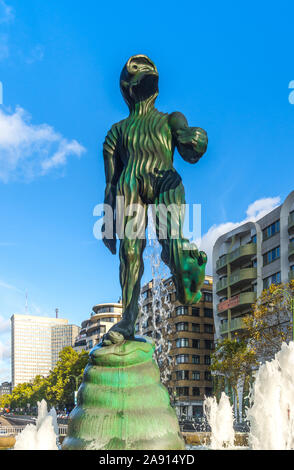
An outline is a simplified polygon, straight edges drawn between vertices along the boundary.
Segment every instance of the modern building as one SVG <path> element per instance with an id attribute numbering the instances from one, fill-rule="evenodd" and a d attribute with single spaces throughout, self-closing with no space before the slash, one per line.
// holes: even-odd
<path id="1" fill-rule="evenodd" d="M 51 340 L 52 362 L 52 368 L 55 366 L 59 358 L 59 354 L 62 349 L 67 346 L 74 346 L 76 338 L 79 336 L 80 328 L 79 326 L 71 324 L 59 325 L 53 325 L 51 331 Z"/>
<path id="2" fill-rule="evenodd" d="M 219 237 L 216 242 L 213 249 L 213 305 L 216 334 L 216 339 L 231 337 L 233 333 L 240 333 L 244 327 L 242 318 L 251 311 L 252 305 L 260 295 L 264 289 L 269 287 L 273 283 L 287 282 L 294 279 L 294 190 L 288 196 L 283 204 L 255 222 L 247 222 Z"/>
<path id="3" fill-rule="evenodd" d="M 170 379 L 166 385 L 174 402 L 177 413 L 181 418 L 201 418 L 203 414 L 203 403 L 205 396 L 212 395 L 212 379 L 210 370 L 211 356 L 214 349 L 214 327 L 212 303 L 212 276 L 206 276 L 202 291 L 202 298 L 199 303 L 189 306 L 182 305 L 176 299 L 175 288 L 171 277 L 163 282 L 169 293 L 168 297 L 172 307 L 167 316 L 171 326 L 171 333 L 165 340 L 171 342 L 170 355 L 173 364 Z M 154 307 L 153 297 L 154 295 L 152 281 L 142 287 L 141 294 L 143 298 L 142 307 L 143 311 L 148 312 L 148 318 L 143 325 L 143 334 L 151 337 L 155 327 L 160 332 L 162 321 L 160 317 L 152 319 L 152 311 Z"/>
<path id="4" fill-rule="evenodd" d="M 47 376 L 55 365 L 60 351 L 64 346 L 73 346 L 74 342 L 73 333 L 78 332 L 78 328 L 74 325 L 68 325 L 68 320 L 59 318 L 45 317 L 30 315 L 14 314 L 11 318 L 11 355 L 12 377 L 12 389 L 19 383 L 32 381 L 36 375 Z M 64 333 L 66 337 L 60 339 Z"/>
<path id="5" fill-rule="evenodd" d="M 74 349 L 77 351 L 85 350 L 87 351 L 92 349 L 97 344 L 98 344 L 104 334 L 107 333 L 110 328 L 121 319 L 122 311 L 122 303 L 102 303 L 94 306 L 89 318 L 83 321 L 81 325 L 81 329 L 77 338 L 74 344 Z"/>
<path id="6" fill-rule="evenodd" d="M 9 382 L 5 381 L 7 382 L 2 382 L 2 384 L 0 386 L 0 396 L 7 394 L 10 394 L 12 389 L 12 385 L 11 382 Z"/>

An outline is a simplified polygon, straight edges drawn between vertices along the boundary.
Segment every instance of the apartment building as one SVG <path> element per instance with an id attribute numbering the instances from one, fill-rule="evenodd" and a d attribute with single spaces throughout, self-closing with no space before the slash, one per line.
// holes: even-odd
<path id="1" fill-rule="evenodd" d="M 53 325 L 51 331 L 51 342 L 52 364 L 53 369 L 59 358 L 59 354 L 62 349 L 67 346 L 74 346 L 75 341 L 79 334 L 81 328 L 79 326 L 71 324 L 64 324 L 59 325 Z"/>
<path id="2" fill-rule="evenodd" d="M 294 279 L 294 191 L 288 195 L 283 204 L 255 222 L 248 222 L 219 237 L 213 248 L 213 307 L 216 332 L 216 339 L 230 337 L 235 333 L 240 333 L 244 327 L 242 318 L 250 313 L 252 305 L 260 295 L 264 289 L 269 287 L 273 283 L 287 282 Z"/>
<path id="3" fill-rule="evenodd" d="M 12 386 L 11 382 L 5 381 L 6 382 L 2 382 L 2 384 L 0 386 L 0 396 L 8 394 L 10 394 L 12 389 L 11 385 Z"/>
<path id="4" fill-rule="evenodd" d="M 102 303 L 94 306 L 89 318 L 83 321 L 81 325 L 81 329 L 74 345 L 74 349 L 77 351 L 86 350 L 90 350 L 97 344 L 98 344 L 104 334 L 107 333 L 110 328 L 121 319 L 122 311 L 122 303 Z"/>
<path id="5" fill-rule="evenodd" d="M 212 394 L 212 379 L 210 369 L 211 357 L 214 347 L 214 327 L 212 303 L 212 276 L 206 276 L 202 291 L 202 298 L 200 302 L 194 305 L 186 306 L 179 303 L 176 299 L 175 287 L 171 278 L 163 281 L 167 295 L 172 307 L 166 315 L 171 326 L 171 334 L 164 340 L 171 341 L 170 356 L 173 360 L 172 372 L 170 379 L 166 385 L 174 402 L 177 413 L 181 418 L 201 418 L 203 414 L 203 405 L 204 397 Z M 141 294 L 143 299 L 142 308 L 147 319 L 143 325 L 143 334 L 151 337 L 155 327 L 159 332 L 162 326 L 162 320 L 159 315 L 155 314 L 157 318 L 152 318 L 154 306 L 153 280 L 142 287 Z M 137 331 L 140 329 L 137 323 Z"/>

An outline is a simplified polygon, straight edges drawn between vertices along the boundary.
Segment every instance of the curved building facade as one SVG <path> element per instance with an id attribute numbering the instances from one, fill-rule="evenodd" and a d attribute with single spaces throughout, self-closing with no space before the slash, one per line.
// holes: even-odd
<path id="1" fill-rule="evenodd" d="M 252 305 L 264 290 L 274 283 L 288 282 L 294 278 L 294 191 L 292 191 L 283 203 L 255 222 L 246 222 L 233 230 L 224 234 L 217 239 L 213 249 L 213 305 L 216 334 L 216 339 L 231 337 L 232 333 L 241 332 L 244 327 L 242 318 L 251 311 Z"/>
<path id="2" fill-rule="evenodd" d="M 122 303 L 101 303 L 93 306 L 90 317 L 82 322 L 80 333 L 75 342 L 74 347 L 76 351 L 86 350 L 87 351 L 92 349 L 101 339 L 105 333 L 107 333 L 110 328 L 121 319 L 122 313 Z"/>

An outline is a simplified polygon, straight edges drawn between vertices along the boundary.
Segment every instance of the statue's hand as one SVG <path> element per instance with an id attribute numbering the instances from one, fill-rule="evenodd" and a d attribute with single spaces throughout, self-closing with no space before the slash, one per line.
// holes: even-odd
<path id="1" fill-rule="evenodd" d="M 103 242 L 107 248 L 111 251 L 112 254 L 116 254 L 116 236 L 114 232 L 113 235 L 110 239 L 105 233 L 105 223 L 104 223 L 101 230 L 102 234 L 102 238 Z"/>
<path id="2" fill-rule="evenodd" d="M 197 155 L 195 155 L 195 162 L 198 161 L 205 152 L 207 148 L 208 140 L 206 131 L 201 128 L 197 127 L 187 127 L 176 130 L 176 133 L 179 146 L 189 146 L 190 143 Z"/>
<path id="3" fill-rule="evenodd" d="M 192 144 L 196 147 L 199 152 L 203 154 L 206 150 L 208 141 L 206 131 L 200 127 L 187 127 L 183 129 L 178 129 L 177 132 L 178 142 L 184 145 L 188 144 Z"/>
<path id="4" fill-rule="evenodd" d="M 112 239 L 103 238 L 103 242 L 107 248 L 111 251 L 112 254 L 116 254 L 116 237 L 115 237 Z"/>

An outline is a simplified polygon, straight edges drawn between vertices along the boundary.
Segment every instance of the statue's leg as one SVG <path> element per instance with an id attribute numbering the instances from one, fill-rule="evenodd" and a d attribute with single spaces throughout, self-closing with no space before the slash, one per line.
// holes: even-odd
<path id="1" fill-rule="evenodd" d="M 139 313 L 138 301 L 140 293 L 140 282 L 144 271 L 143 254 L 146 244 L 147 211 L 147 206 L 142 203 L 138 196 L 136 202 L 134 199 L 135 192 L 132 192 L 132 201 L 126 197 L 127 190 L 125 191 L 124 200 L 124 214 L 126 214 L 127 208 L 132 204 L 140 205 L 140 211 L 130 216 L 124 215 L 123 219 L 124 237 L 120 241 L 120 248 L 119 252 L 120 262 L 120 282 L 122 290 L 122 296 L 123 312 L 122 319 L 111 328 L 108 333 L 104 336 L 104 340 L 114 340 L 113 332 L 120 333 L 126 339 L 134 339 L 134 333 L 136 321 Z"/>
<path id="2" fill-rule="evenodd" d="M 197 303 L 201 297 L 201 289 L 205 276 L 205 268 L 207 260 L 206 254 L 198 250 L 195 244 L 191 244 L 182 234 L 182 229 L 184 221 L 184 214 L 185 197 L 184 188 L 180 177 L 176 171 L 168 171 L 163 175 L 158 184 L 155 205 L 155 214 L 154 214 L 157 237 L 162 247 L 162 259 L 169 267 L 173 276 L 177 292 L 177 297 L 180 302 L 184 304 L 190 304 Z"/>

